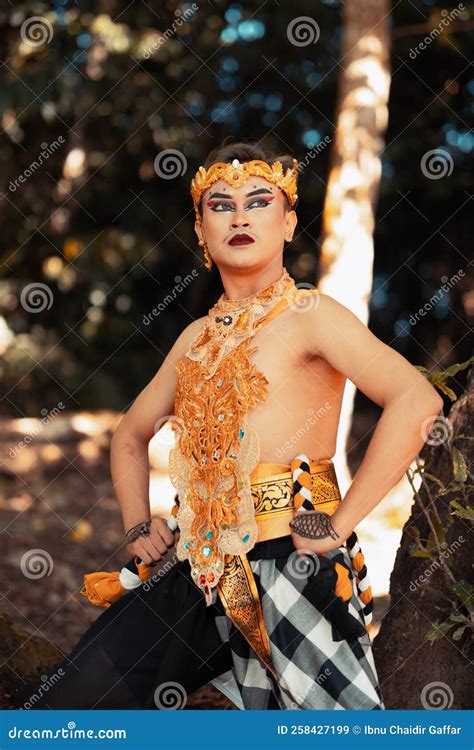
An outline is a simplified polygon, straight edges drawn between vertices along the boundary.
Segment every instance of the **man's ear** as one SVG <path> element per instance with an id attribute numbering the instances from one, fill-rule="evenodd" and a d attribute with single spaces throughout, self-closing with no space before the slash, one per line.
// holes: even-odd
<path id="1" fill-rule="evenodd" d="M 199 241 L 203 240 L 203 236 L 202 229 L 198 221 L 196 219 L 195 221 L 194 228 Z"/>
<path id="2" fill-rule="evenodd" d="M 298 221 L 297 215 L 295 210 L 285 211 L 285 241 L 290 242 L 293 237 L 294 231 Z"/>

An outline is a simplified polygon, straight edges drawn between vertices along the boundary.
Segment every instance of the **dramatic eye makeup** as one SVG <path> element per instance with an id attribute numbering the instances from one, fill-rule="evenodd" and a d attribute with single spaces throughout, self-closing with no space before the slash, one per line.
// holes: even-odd
<path id="1" fill-rule="evenodd" d="M 250 192 L 246 196 L 246 198 L 252 198 L 252 196 L 263 195 L 266 197 L 256 198 L 255 197 L 248 202 L 246 207 L 250 206 L 255 203 L 260 203 L 262 207 L 264 207 L 274 201 L 275 196 L 268 188 L 261 188 Z M 211 209 L 215 211 L 217 206 L 228 206 L 233 207 L 234 203 L 233 197 L 224 193 L 214 192 L 209 197 L 207 201 L 207 206 Z"/>

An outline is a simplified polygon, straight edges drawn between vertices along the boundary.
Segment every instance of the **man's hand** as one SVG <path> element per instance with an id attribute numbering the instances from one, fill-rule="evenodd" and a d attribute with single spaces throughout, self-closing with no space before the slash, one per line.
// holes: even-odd
<path id="1" fill-rule="evenodd" d="M 150 531 L 149 535 L 144 537 L 140 536 L 137 540 L 132 543 L 127 545 L 126 549 L 130 557 L 139 557 L 145 564 L 152 565 L 160 561 L 167 552 L 179 539 L 179 532 L 172 532 L 163 518 L 154 515 L 151 520 Z"/>
<path id="2" fill-rule="evenodd" d="M 349 534 L 344 534 L 342 529 L 338 525 L 334 514 L 331 516 L 324 512 L 305 510 L 306 511 L 297 512 L 290 523 L 291 533 L 293 543 L 296 549 L 301 550 L 302 554 L 306 553 L 310 551 L 319 555 L 323 555 L 332 550 L 343 545 L 346 539 Z"/>

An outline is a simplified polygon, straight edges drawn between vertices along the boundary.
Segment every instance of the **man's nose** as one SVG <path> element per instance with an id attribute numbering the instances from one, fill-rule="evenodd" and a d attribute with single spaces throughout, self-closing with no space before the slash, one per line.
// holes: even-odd
<path id="1" fill-rule="evenodd" d="M 243 208 L 237 208 L 232 218 L 231 223 L 231 228 L 241 227 L 245 227 L 249 226 L 248 215 L 246 215 Z"/>

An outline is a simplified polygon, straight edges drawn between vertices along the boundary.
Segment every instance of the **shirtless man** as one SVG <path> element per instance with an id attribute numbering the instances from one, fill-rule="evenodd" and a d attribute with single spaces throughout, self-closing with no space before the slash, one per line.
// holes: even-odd
<path id="1" fill-rule="evenodd" d="M 294 453 L 304 453 L 316 459 L 330 458 L 335 454 L 337 431 L 345 382 L 348 378 L 369 398 L 383 409 L 364 459 L 332 521 L 343 541 L 400 479 L 421 448 L 433 422 L 444 403 L 425 377 L 400 354 L 373 335 L 350 310 L 328 295 L 319 293 L 318 302 L 302 313 L 290 307 L 254 336 L 253 342 L 258 348 L 251 358 L 270 383 L 268 398 L 249 413 L 249 422 L 259 435 L 261 461 L 281 463 L 281 446 L 308 421 L 308 409 L 330 404 L 314 426 L 292 444 Z M 284 243 L 292 240 L 297 223 L 296 211 L 285 208 L 285 196 L 281 189 L 259 176 L 254 176 L 236 190 L 222 180 L 217 181 L 202 194 L 203 221 L 194 225 L 199 240 L 206 243 L 212 259 L 218 267 L 228 299 L 247 297 L 279 278 L 282 272 Z M 180 335 L 153 379 L 137 398 L 117 428 L 112 442 L 112 471 L 116 493 L 127 529 L 148 515 L 149 509 L 147 447 L 159 419 L 174 413 L 177 362 L 182 359 L 206 320 L 205 316 L 192 322 Z M 159 559 L 174 540 L 163 519 L 154 518 L 157 535 L 138 540 L 128 551 L 148 562 Z M 302 540 L 294 532 L 293 543 L 322 555 L 335 545 L 332 539 Z M 233 246 L 228 241 L 237 233 L 249 234 L 252 243 Z"/>
<path id="2" fill-rule="evenodd" d="M 363 558 L 353 529 L 396 484 L 420 449 L 443 402 L 431 385 L 406 359 L 374 336 L 345 306 L 317 290 L 300 294 L 283 266 L 284 243 L 292 240 L 297 225 L 295 160 L 287 156 L 277 160 L 249 144 L 232 144 L 212 152 L 192 183 L 198 241 L 205 250 L 206 266 L 217 264 L 225 293 L 207 315 L 194 321 L 181 333 L 161 367 L 121 420 L 112 440 L 111 471 L 132 558 L 151 566 L 160 561 L 175 544 L 179 562 L 152 586 L 140 586 L 114 602 L 82 638 L 68 658 L 76 671 L 36 708 L 163 708 L 162 691 L 178 684 L 185 695 L 211 680 L 242 709 L 384 709 L 369 639 L 372 600 Z M 363 461 L 345 497 L 341 500 L 332 463 L 346 378 L 384 409 Z M 170 475 L 178 491 L 173 518 L 150 517 L 148 445 L 158 423 L 168 417 L 178 425 L 177 447 L 171 452 Z M 319 418 L 308 429 L 300 430 L 316 410 Z"/>

